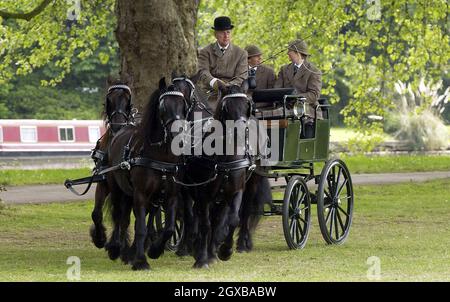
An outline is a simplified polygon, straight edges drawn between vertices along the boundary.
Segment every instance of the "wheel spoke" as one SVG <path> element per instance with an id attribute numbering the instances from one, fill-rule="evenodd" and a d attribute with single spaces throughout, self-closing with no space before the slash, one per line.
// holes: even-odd
<path id="1" fill-rule="evenodd" d="M 296 226 L 297 226 L 295 230 L 296 230 L 297 240 L 297 244 L 299 244 L 301 240 L 302 236 L 300 235 L 303 233 L 300 225 L 298 222 L 298 219 L 296 222 Z"/>
<path id="2" fill-rule="evenodd" d="M 325 189 L 324 188 L 324 192 L 327 197 L 331 199 L 331 196 L 329 192 Z"/>
<path id="3" fill-rule="evenodd" d="M 302 202 L 306 196 L 305 191 L 304 193 L 302 189 L 301 193 L 302 193 L 300 197 L 297 199 L 295 207 L 297 209 Z"/>
<path id="4" fill-rule="evenodd" d="M 341 191 L 345 184 L 346 185 L 348 181 L 348 179 L 345 179 L 345 180 L 341 186 L 337 191 L 336 193 L 336 197 L 338 197 L 340 195 Z"/>
<path id="5" fill-rule="evenodd" d="M 346 215 L 347 218 L 349 218 L 349 214 L 338 205 L 338 209 L 341 210 L 344 215 Z"/>
<path id="6" fill-rule="evenodd" d="M 335 208 L 333 215 L 334 220 L 335 232 L 336 239 L 338 240 L 340 236 L 339 235 L 338 225 L 337 220 L 337 213 L 336 215 L 337 210 Z"/>
<path id="7" fill-rule="evenodd" d="M 340 215 L 339 211 L 336 211 L 338 220 L 340 225 L 342 229 L 342 233 L 345 233 L 345 226 Z"/>
<path id="8" fill-rule="evenodd" d="M 333 215 L 331 215 L 331 217 L 329 231 L 330 236 L 332 236 L 333 222 Z M 333 207 L 330 211 L 330 215 L 333 211 L 334 213 L 334 209 Z"/>
<path id="9" fill-rule="evenodd" d="M 295 242 L 296 230 L 296 221 L 294 218 L 292 221 L 291 233 L 290 231 L 292 238 L 293 236 L 293 238 Z"/>
<path id="10" fill-rule="evenodd" d="M 307 224 L 306 221 L 307 220 L 305 220 L 301 217 L 297 218 L 302 221 L 305 225 Z"/>
<path id="11" fill-rule="evenodd" d="M 330 216 L 333 209 L 332 207 L 331 210 L 328 211 L 325 221 L 325 224 L 327 224 Z"/>

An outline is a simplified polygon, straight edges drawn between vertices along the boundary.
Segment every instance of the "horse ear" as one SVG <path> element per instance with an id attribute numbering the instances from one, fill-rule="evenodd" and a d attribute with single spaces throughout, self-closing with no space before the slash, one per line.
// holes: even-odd
<path id="1" fill-rule="evenodd" d="M 164 77 L 160 79 L 159 84 L 159 89 L 160 91 L 164 91 L 166 88 L 167 87 L 166 82 L 166 78 Z"/>
<path id="2" fill-rule="evenodd" d="M 177 74 L 178 73 L 174 70 L 173 69 L 171 76 L 172 80 L 178 77 Z"/>
<path id="3" fill-rule="evenodd" d="M 241 85 L 240 87 L 242 91 L 242 92 L 246 94 L 249 88 L 249 85 L 248 80 L 244 80 Z"/>

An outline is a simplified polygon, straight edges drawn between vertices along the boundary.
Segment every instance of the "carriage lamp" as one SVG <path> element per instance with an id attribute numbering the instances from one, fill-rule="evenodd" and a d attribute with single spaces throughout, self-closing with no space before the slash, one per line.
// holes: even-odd
<path id="1" fill-rule="evenodd" d="M 299 98 L 295 103 L 293 107 L 293 112 L 295 116 L 296 117 L 300 119 L 305 113 L 305 98 Z"/>

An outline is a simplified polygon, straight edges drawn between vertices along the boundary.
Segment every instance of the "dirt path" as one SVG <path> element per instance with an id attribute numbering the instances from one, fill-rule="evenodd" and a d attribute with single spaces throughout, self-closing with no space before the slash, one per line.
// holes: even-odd
<path id="1" fill-rule="evenodd" d="M 75 195 L 68 190 L 62 185 L 49 185 L 27 186 L 7 187 L 7 191 L 1 193 L 2 200 L 7 204 L 45 203 L 67 201 L 75 201 L 94 200 L 95 185 L 93 185 L 90 191 L 85 196 L 79 197 Z M 433 179 L 450 178 L 450 171 L 445 171 L 443 172 L 428 172 L 406 173 L 371 174 L 356 174 L 352 175 L 353 184 L 386 184 L 406 182 L 421 182 Z M 284 180 L 280 180 L 277 182 L 272 181 L 272 184 L 280 185 L 284 184 Z M 84 190 L 85 186 L 79 186 L 78 191 Z"/>

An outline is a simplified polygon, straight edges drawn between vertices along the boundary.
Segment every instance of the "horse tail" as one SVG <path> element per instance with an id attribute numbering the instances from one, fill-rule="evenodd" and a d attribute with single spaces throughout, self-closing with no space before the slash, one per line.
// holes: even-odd
<path id="1" fill-rule="evenodd" d="M 264 212 L 264 203 L 272 204 L 272 198 L 271 187 L 268 178 L 260 175 L 255 175 L 255 188 L 258 191 L 254 194 L 253 199 L 249 203 L 250 210 L 248 220 L 248 226 L 250 233 L 254 233 L 255 230 Z"/>

